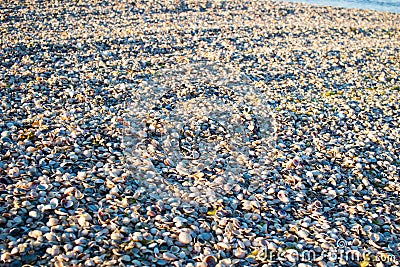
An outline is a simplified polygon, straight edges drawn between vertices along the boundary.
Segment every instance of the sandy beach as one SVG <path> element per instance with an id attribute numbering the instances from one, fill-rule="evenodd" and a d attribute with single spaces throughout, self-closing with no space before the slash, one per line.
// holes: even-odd
<path id="1" fill-rule="evenodd" d="M 296 3 L 260 1 L 91 1 L 0 1 L 0 266 L 194 266 L 198 267 L 233 266 L 400 266 L 400 14 L 354 9 L 313 6 Z"/>

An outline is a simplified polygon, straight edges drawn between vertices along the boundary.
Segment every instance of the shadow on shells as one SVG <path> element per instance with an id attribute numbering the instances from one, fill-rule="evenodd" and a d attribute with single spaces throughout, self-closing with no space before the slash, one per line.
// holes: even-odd
<path id="1" fill-rule="evenodd" d="M 251 81 L 246 79 L 240 72 L 223 64 L 212 62 L 198 62 L 181 65 L 155 73 L 151 79 L 143 81 L 141 85 L 133 91 L 130 103 L 127 103 L 127 127 L 123 141 L 127 163 L 135 179 L 147 185 L 165 184 L 181 191 L 193 193 L 193 197 L 215 195 L 215 193 L 231 193 L 221 191 L 221 185 L 243 183 L 248 187 L 251 177 L 247 174 L 253 165 L 265 157 L 275 139 L 275 122 L 267 101 L 262 92 L 251 85 Z M 189 187 L 204 188 L 194 192 L 190 192 Z"/>

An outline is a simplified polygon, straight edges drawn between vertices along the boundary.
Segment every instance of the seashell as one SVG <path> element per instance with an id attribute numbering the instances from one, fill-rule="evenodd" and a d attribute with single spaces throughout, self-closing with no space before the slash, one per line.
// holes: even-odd
<path id="1" fill-rule="evenodd" d="M 177 216 L 178 217 L 176 217 L 171 221 L 175 222 L 175 226 L 179 228 L 183 226 L 184 226 L 185 223 L 187 223 L 187 219 Z"/>
<path id="2" fill-rule="evenodd" d="M 245 210 L 252 210 L 253 206 L 251 202 L 252 201 L 247 200 L 243 200 L 242 203 L 244 211 Z"/>
<path id="3" fill-rule="evenodd" d="M 47 240 L 51 242 L 55 242 L 57 241 L 57 237 L 55 233 L 51 232 L 47 232 L 49 233 L 46 233 L 43 235 Z"/>
<path id="4" fill-rule="evenodd" d="M 289 203 L 290 201 L 288 197 L 288 195 L 286 191 L 282 190 L 278 192 L 277 195 L 278 199 L 284 203 Z"/>
<path id="5" fill-rule="evenodd" d="M 73 207 L 74 203 L 73 201 L 65 199 L 64 199 L 62 200 L 61 201 L 61 202 L 63 206 L 63 207 L 68 208 L 69 208 Z"/>
<path id="6" fill-rule="evenodd" d="M 59 208 L 55 210 L 54 213 L 58 215 L 64 216 L 68 216 L 68 213 L 66 209 L 62 208 Z"/>
<path id="7" fill-rule="evenodd" d="M 283 210 L 278 210 L 277 214 L 279 218 L 283 219 L 287 217 L 287 212 Z"/>
<path id="8" fill-rule="evenodd" d="M 111 217 L 110 214 L 107 213 L 102 211 L 103 210 L 99 210 L 97 214 L 98 214 L 98 219 L 101 224 L 106 224 L 110 221 Z"/>
<path id="9" fill-rule="evenodd" d="M 180 250 L 181 249 L 177 246 L 171 246 L 170 251 L 171 253 L 175 254 L 179 252 Z"/>
<path id="10" fill-rule="evenodd" d="M 259 209 L 260 209 L 260 203 L 259 202 L 254 200 L 255 201 L 251 201 L 251 204 L 254 208 Z"/>
<path id="11" fill-rule="evenodd" d="M 74 195 L 76 199 L 81 199 L 85 196 L 84 195 L 81 191 L 76 189 Z"/>
<path id="12" fill-rule="evenodd" d="M 12 168 L 8 171 L 8 173 L 9 177 L 14 178 L 16 178 L 20 176 L 20 171 L 18 167 L 14 167 Z"/>
<path id="13" fill-rule="evenodd" d="M 119 188 L 116 186 L 112 188 L 109 193 L 112 195 L 119 196 Z"/>
<path id="14" fill-rule="evenodd" d="M 44 191 L 48 189 L 49 189 L 49 185 L 47 184 L 40 184 L 35 188 L 40 191 Z"/>
<path id="15" fill-rule="evenodd" d="M 180 175 L 182 175 L 189 176 L 190 174 L 182 162 L 179 162 L 176 167 L 176 169 Z"/>
<path id="16" fill-rule="evenodd" d="M 13 191 L 13 195 L 16 196 L 21 196 L 26 194 L 26 191 L 21 188 L 15 188 Z"/>
<path id="17" fill-rule="evenodd" d="M 148 210 L 146 214 L 148 214 L 146 215 L 150 217 L 154 217 L 158 214 L 157 213 L 151 210 Z"/>
<path id="18" fill-rule="evenodd" d="M 178 241 L 183 244 L 187 244 L 191 243 L 192 239 L 190 232 L 191 231 L 183 231 L 179 234 L 178 239 Z"/>
<path id="19" fill-rule="evenodd" d="M 54 198 L 50 200 L 50 205 L 51 209 L 55 209 L 57 208 L 59 204 L 59 200 L 56 198 Z"/>
<path id="20" fill-rule="evenodd" d="M 128 255 L 122 255 L 124 256 L 120 257 L 120 260 L 126 262 L 130 262 L 131 261 L 131 257 Z"/>
<path id="21" fill-rule="evenodd" d="M 13 228 L 9 231 L 9 235 L 15 237 L 19 235 L 21 231 L 21 229 L 17 228 Z"/>
<path id="22" fill-rule="evenodd" d="M 309 232 L 305 230 L 301 229 L 303 230 L 299 230 L 297 233 L 297 235 L 301 238 L 307 238 L 309 236 Z"/>
<path id="23" fill-rule="evenodd" d="M 66 189 L 65 189 L 63 193 L 65 194 L 63 195 L 72 195 L 73 193 L 76 189 L 75 187 L 70 187 Z"/>
<path id="24" fill-rule="evenodd" d="M 208 266 L 206 267 L 214 267 L 216 266 L 218 262 L 216 257 L 212 255 L 209 255 L 205 257 L 204 258 L 202 261 L 203 262 Z"/>
<path id="25" fill-rule="evenodd" d="M 232 260 L 228 258 L 227 258 L 220 260 L 220 261 L 219 263 L 223 266 L 232 266 Z"/>
<path id="26" fill-rule="evenodd" d="M 166 166 L 171 166 L 171 167 L 175 166 L 175 163 L 169 158 L 165 158 L 167 159 L 163 159 L 165 160 L 163 161 Z"/>
<path id="27" fill-rule="evenodd" d="M 80 226 L 85 227 L 89 225 L 89 222 L 92 218 L 89 214 L 85 213 L 87 214 L 82 214 L 78 216 L 78 222 Z"/>
<path id="28" fill-rule="evenodd" d="M 374 242 L 378 242 L 380 239 L 380 235 L 377 233 L 370 233 L 369 235 L 370 239 Z"/>
<path id="29" fill-rule="evenodd" d="M 191 207 L 182 207 L 182 211 L 183 210 L 185 214 L 191 214 L 195 212 L 195 208 Z"/>
<path id="30" fill-rule="evenodd" d="M 38 211 L 34 210 L 33 210 L 29 212 L 29 216 L 35 219 L 39 219 L 43 217 L 42 213 Z"/>
<path id="31" fill-rule="evenodd" d="M 55 245 L 53 245 L 53 246 L 46 249 L 46 253 L 50 255 L 55 256 L 61 253 L 60 252 L 59 246 Z"/>
<path id="32" fill-rule="evenodd" d="M 111 234 L 111 240 L 118 241 L 119 241 L 124 238 L 124 235 L 120 233 L 121 232 L 117 230 L 115 231 Z"/>
<path id="33" fill-rule="evenodd" d="M 1 260 L 4 262 L 8 261 L 9 258 L 10 260 L 11 253 L 7 252 L 3 252 L 0 257 L 0 261 Z"/>
<path id="34" fill-rule="evenodd" d="M 270 187 L 267 191 L 266 193 L 269 195 L 271 195 L 275 193 L 275 188 Z"/>
<path id="35" fill-rule="evenodd" d="M 316 201 L 311 205 L 318 209 L 322 208 L 323 207 L 322 203 L 318 200 Z"/>
<path id="36" fill-rule="evenodd" d="M 240 247 L 239 247 L 233 251 L 235 257 L 241 259 L 245 257 L 246 256 L 246 252 Z"/>
<path id="37" fill-rule="evenodd" d="M 196 179 L 200 179 L 204 177 L 204 173 L 202 172 L 198 172 L 192 175 L 192 177 Z"/>
<path id="38" fill-rule="evenodd" d="M 141 242 L 143 239 L 142 233 L 138 232 L 135 232 L 131 237 L 132 241 L 135 242 Z"/>
<path id="39" fill-rule="evenodd" d="M 37 238 L 36 239 L 42 236 L 43 233 L 39 230 L 33 230 L 29 232 L 28 235 L 29 236 L 33 238 Z"/>
<path id="40" fill-rule="evenodd" d="M 115 183 L 114 184 L 111 180 L 107 179 L 105 180 L 107 181 L 104 181 L 105 186 L 109 189 L 111 189 L 115 187 L 116 186 Z"/>
<path id="41" fill-rule="evenodd" d="M 219 248 L 217 249 L 222 249 L 227 250 L 231 249 L 231 246 L 228 244 L 224 242 L 219 242 L 215 245 Z"/>
<path id="42" fill-rule="evenodd" d="M 55 226 L 59 224 L 59 220 L 56 218 L 49 218 L 48 222 L 45 224 L 49 227 Z"/>
<path id="43" fill-rule="evenodd" d="M 144 233 L 143 236 L 143 241 L 144 241 L 148 242 L 153 240 L 153 236 L 149 233 Z"/>
<path id="44" fill-rule="evenodd" d="M 177 256 L 176 256 L 170 252 L 165 252 L 162 254 L 162 258 L 169 261 L 172 261 L 177 259 Z"/>

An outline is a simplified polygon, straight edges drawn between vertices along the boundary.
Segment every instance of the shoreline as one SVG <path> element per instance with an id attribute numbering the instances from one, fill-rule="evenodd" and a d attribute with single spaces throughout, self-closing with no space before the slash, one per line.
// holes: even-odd
<path id="1" fill-rule="evenodd" d="M 300 3 L 310 5 L 323 6 L 341 8 L 357 10 L 366 10 L 378 12 L 387 12 L 391 13 L 396 14 L 400 13 L 400 6 L 393 3 L 383 2 L 359 2 L 348 0 L 343 0 L 331 2 L 322 0 L 290 0 L 288 1 L 293 2 Z"/>

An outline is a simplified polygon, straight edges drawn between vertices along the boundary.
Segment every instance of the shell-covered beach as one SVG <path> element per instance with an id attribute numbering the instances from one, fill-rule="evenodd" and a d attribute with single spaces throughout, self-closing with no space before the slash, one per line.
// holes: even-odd
<path id="1" fill-rule="evenodd" d="M 400 14 L 266 1 L 183 1 L 0 1 L 0 266 L 7 266 L 320 266 L 400 266 Z"/>

